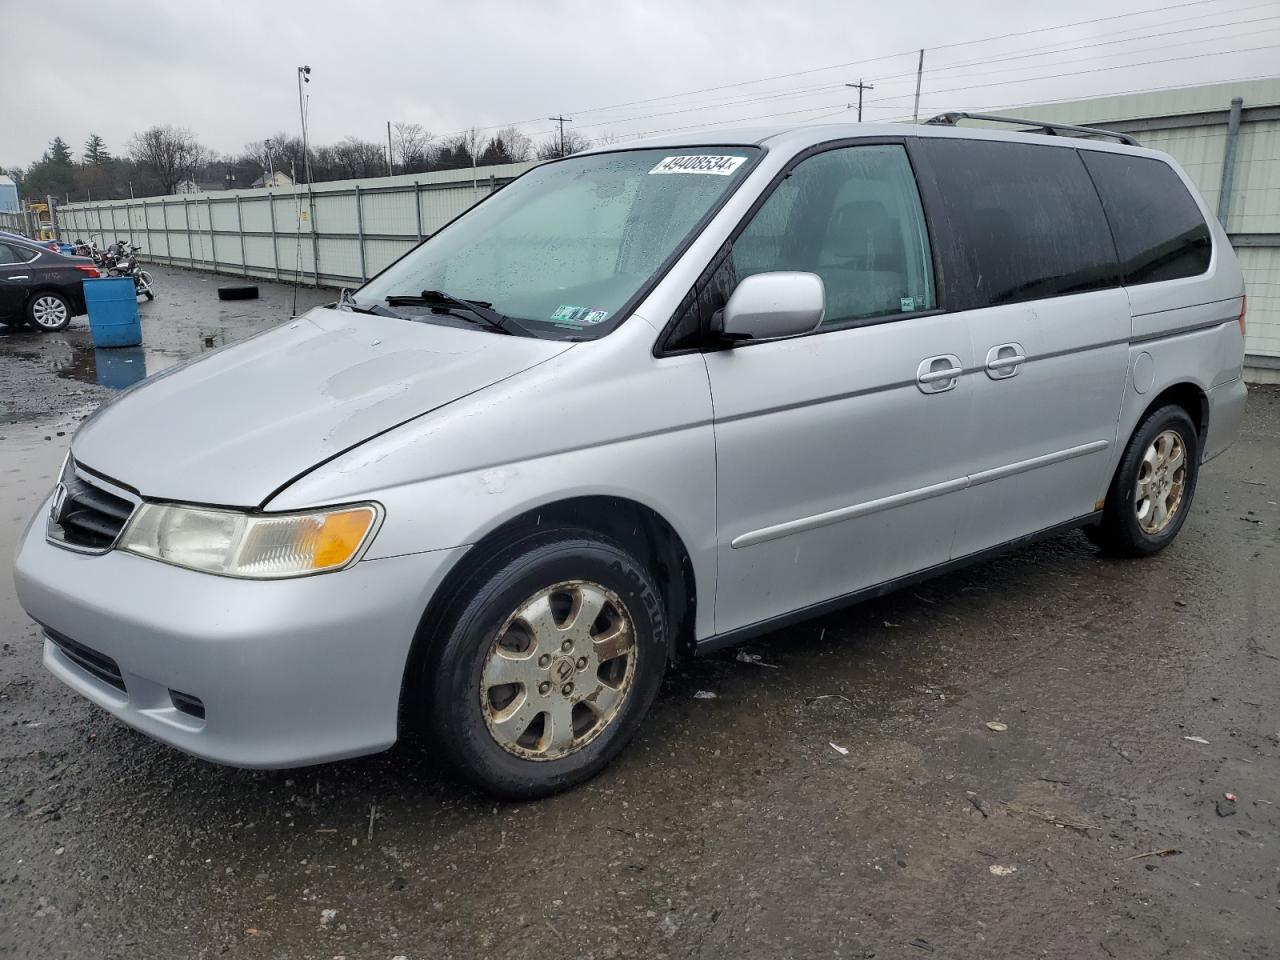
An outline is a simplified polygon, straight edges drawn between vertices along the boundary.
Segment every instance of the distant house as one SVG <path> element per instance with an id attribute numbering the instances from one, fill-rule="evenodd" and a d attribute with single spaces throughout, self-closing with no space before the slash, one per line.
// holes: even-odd
<path id="1" fill-rule="evenodd" d="M 20 209 L 17 187 L 14 181 L 8 176 L 0 175 L 0 212 L 7 213 L 17 213 Z"/>
<path id="2" fill-rule="evenodd" d="M 293 179 L 281 170 L 269 176 L 265 173 L 251 184 L 251 188 L 265 188 L 272 187 L 276 188 L 289 187 L 294 185 Z"/>
<path id="3" fill-rule="evenodd" d="M 178 183 L 175 187 L 175 194 L 190 194 L 221 191 L 226 190 L 226 184 L 222 180 L 214 179 L 200 179 L 188 178 Z"/>

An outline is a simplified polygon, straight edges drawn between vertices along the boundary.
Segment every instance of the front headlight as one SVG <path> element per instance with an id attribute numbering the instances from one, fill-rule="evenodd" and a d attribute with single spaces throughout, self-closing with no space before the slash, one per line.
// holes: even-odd
<path id="1" fill-rule="evenodd" d="M 374 504 L 349 505 L 304 513 L 282 514 L 249 514 L 235 511 L 146 502 L 137 509 L 119 541 L 118 549 L 200 571 L 239 578 L 266 579 L 295 577 L 339 569 L 354 560 L 376 529 L 381 509 Z"/>

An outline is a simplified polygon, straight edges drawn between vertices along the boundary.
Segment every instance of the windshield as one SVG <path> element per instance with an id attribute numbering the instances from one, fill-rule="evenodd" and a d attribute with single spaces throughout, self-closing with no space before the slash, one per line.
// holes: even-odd
<path id="1" fill-rule="evenodd" d="M 756 148 L 715 147 L 625 151 L 574 157 L 535 168 L 458 219 L 360 289 L 355 298 L 366 307 L 385 303 L 387 297 L 419 297 L 426 291 L 490 306 L 496 313 L 518 321 L 521 331 L 547 338 L 597 337 L 614 328 L 625 316 L 624 309 L 697 224 L 745 175 Z M 431 319 L 431 307 L 424 304 L 415 319 Z M 398 300 L 395 310 L 410 313 Z"/>

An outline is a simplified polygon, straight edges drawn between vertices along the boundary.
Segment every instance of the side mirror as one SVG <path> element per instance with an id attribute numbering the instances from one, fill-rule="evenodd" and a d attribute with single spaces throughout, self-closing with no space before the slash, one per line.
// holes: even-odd
<path id="1" fill-rule="evenodd" d="M 803 272 L 767 272 L 746 277 L 738 284 L 723 310 L 720 333 L 728 340 L 762 340 L 795 336 L 811 332 L 821 323 L 825 312 L 825 290 L 823 282 L 817 274 Z"/>

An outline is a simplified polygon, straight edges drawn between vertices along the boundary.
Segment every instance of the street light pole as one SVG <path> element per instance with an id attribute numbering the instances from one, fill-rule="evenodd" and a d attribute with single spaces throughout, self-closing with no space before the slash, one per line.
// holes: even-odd
<path id="1" fill-rule="evenodd" d="M 274 173 L 271 152 L 271 141 L 268 137 L 264 142 L 266 154 L 267 169 L 269 185 L 274 185 Z"/>
<path id="2" fill-rule="evenodd" d="M 300 116 L 304 155 L 304 171 L 307 184 L 311 183 L 311 170 L 310 166 L 308 132 L 306 109 L 304 104 L 303 85 L 309 83 L 311 70 L 309 65 L 297 67 Z"/>
<path id="3" fill-rule="evenodd" d="M 845 86 L 849 88 L 856 88 L 858 92 L 857 117 L 857 122 L 862 122 L 863 116 L 862 107 L 863 109 L 863 94 L 864 90 L 875 90 L 873 85 L 865 83 L 860 79 L 858 83 L 846 83 Z"/>

